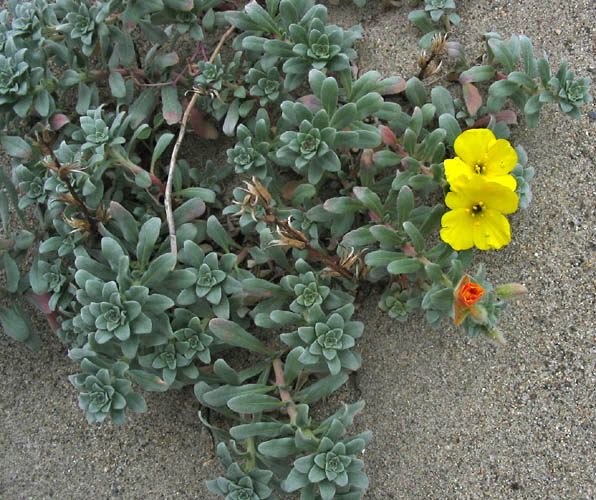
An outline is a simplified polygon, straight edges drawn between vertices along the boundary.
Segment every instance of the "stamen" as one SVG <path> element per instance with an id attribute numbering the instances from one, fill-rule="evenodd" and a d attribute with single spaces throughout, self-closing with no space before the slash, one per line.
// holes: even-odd
<path id="1" fill-rule="evenodd" d="M 483 215 L 482 213 L 484 208 L 484 202 L 481 201 L 472 206 L 471 210 L 473 218 L 476 214 Z"/>

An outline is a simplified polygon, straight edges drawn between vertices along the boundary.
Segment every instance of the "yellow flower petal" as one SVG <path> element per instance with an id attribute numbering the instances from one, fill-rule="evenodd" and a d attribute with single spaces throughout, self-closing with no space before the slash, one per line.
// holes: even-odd
<path id="1" fill-rule="evenodd" d="M 518 159 L 517 153 L 508 141 L 504 139 L 498 139 L 489 146 L 486 159 L 484 165 L 487 168 L 485 174 L 489 177 L 503 176 L 510 173 L 516 166 Z"/>
<path id="2" fill-rule="evenodd" d="M 488 129 L 470 129 L 465 131 L 457 137 L 454 143 L 454 149 L 457 156 L 461 158 L 464 162 L 471 166 L 483 163 L 486 154 L 490 146 L 496 139 L 492 131 Z"/>
<path id="3" fill-rule="evenodd" d="M 474 245 L 481 250 L 496 249 L 500 248 L 508 244 L 511 239 L 510 226 L 508 221 L 501 213 L 496 210 L 490 209 L 485 209 L 481 217 L 479 217 L 473 227 L 473 233 Z"/>
<path id="4" fill-rule="evenodd" d="M 492 182 L 484 176 L 479 175 L 475 175 L 467 179 L 464 175 L 459 177 L 451 184 L 451 191 L 446 195 L 445 202 L 448 207 L 452 209 L 463 208 L 471 208 L 480 202 L 493 209 L 505 214 L 515 212 L 518 207 L 519 198 L 517 194 L 507 187 L 497 182 Z"/>
<path id="5" fill-rule="evenodd" d="M 444 160 L 444 165 L 445 175 L 446 179 L 449 184 L 453 184 L 457 178 L 463 175 L 467 178 L 469 178 L 476 174 L 472 166 L 467 164 L 458 157 L 452 159 L 448 159 Z"/>
<path id="6" fill-rule="evenodd" d="M 446 212 L 441 219 L 442 228 L 440 231 L 440 236 L 442 240 L 450 245 L 455 250 L 464 250 L 474 247 L 474 242 L 473 231 L 471 231 L 474 221 L 470 214 L 464 209 L 459 209 Z"/>
<path id="7" fill-rule="evenodd" d="M 507 214 L 515 212 L 518 208 L 519 198 L 517 194 L 510 189 L 502 185 L 495 182 L 485 182 L 484 186 L 479 188 L 478 196 L 485 204 L 487 208 L 493 209 L 503 214 Z"/>
<path id="8" fill-rule="evenodd" d="M 487 181 L 493 182 L 501 185 L 514 192 L 517 186 L 517 182 L 515 178 L 511 175 L 493 176 L 495 177 L 486 175 L 485 177 Z"/>

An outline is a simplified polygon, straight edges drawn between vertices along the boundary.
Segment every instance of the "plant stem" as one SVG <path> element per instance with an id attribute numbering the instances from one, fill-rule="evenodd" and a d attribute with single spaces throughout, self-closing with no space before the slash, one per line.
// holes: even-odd
<path id="1" fill-rule="evenodd" d="M 285 381 L 282 362 L 280 358 L 275 358 L 272 363 L 275 375 L 276 384 L 279 390 L 281 400 L 288 403 L 287 407 L 287 412 L 289 417 L 292 424 L 295 424 L 297 414 L 295 406 L 290 393 L 287 389 Z"/>
<path id="2" fill-rule="evenodd" d="M 173 179 L 176 167 L 176 162 L 180 147 L 186 131 L 186 126 L 190 113 L 196 102 L 198 94 L 194 93 L 184 112 L 180 126 L 178 137 L 174 146 L 170 162 L 167 181 L 165 189 L 164 203 L 169 233 L 170 245 L 171 253 L 177 258 L 177 251 L 176 230 L 172 208 L 172 191 Z M 224 34 L 215 48 L 209 62 L 213 62 L 217 54 L 228 37 L 236 29 L 232 25 Z M 176 265 L 175 261 L 171 269 L 173 271 Z"/>
<path id="3" fill-rule="evenodd" d="M 91 215 L 85 204 L 73 187 L 68 176 L 69 173 L 67 168 L 63 174 L 62 171 L 63 167 L 60 163 L 54 152 L 51 144 L 43 143 L 49 153 L 56 166 L 58 175 L 59 178 L 65 182 L 70 194 L 83 213 L 86 220 L 89 225 L 89 231 L 93 234 L 97 232 L 97 228 L 95 219 Z"/>

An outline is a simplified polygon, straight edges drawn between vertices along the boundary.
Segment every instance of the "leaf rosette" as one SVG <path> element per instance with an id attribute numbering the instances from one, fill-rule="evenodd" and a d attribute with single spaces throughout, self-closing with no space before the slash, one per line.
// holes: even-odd
<path id="1" fill-rule="evenodd" d="M 353 312 L 353 305 L 349 304 L 330 314 L 326 315 L 318 305 L 313 306 L 310 310 L 309 326 L 301 326 L 294 332 L 281 335 L 281 340 L 292 347 L 302 346 L 304 350 L 297 360 L 305 365 L 316 365 L 324 369 L 328 369 L 332 375 L 338 374 L 342 369 L 357 370 L 360 366 L 360 355 L 349 350 L 355 345 L 355 340 L 363 334 L 363 323 L 355 321 L 347 321 Z"/>
<path id="2" fill-rule="evenodd" d="M 128 368 L 127 364 L 123 362 L 116 362 L 110 369 L 102 368 L 85 358 L 81 365 L 85 373 L 70 376 L 69 379 L 73 385 L 81 391 L 79 398 L 79 407 L 85 411 L 88 423 L 102 422 L 109 416 L 114 423 L 124 423 L 126 408 L 138 412 L 145 412 L 147 408 L 144 398 L 139 394 L 132 391 L 130 381 L 125 378 L 125 373 Z"/>

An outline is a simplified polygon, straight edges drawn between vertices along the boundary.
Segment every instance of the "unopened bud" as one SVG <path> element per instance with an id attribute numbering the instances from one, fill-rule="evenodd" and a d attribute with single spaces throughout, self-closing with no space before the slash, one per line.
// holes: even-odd
<path id="1" fill-rule="evenodd" d="M 486 308 L 481 304 L 473 304 L 470 309 L 475 322 L 479 324 L 486 324 L 488 321 L 488 312 Z"/>
<path id="2" fill-rule="evenodd" d="M 506 340 L 503 335 L 498 329 L 494 328 L 493 329 L 486 331 L 483 333 L 486 338 L 492 342 L 501 346 L 503 346 L 507 344 Z"/>
<path id="3" fill-rule="evenodd" d="M 495 288 L 494 292 L 499 298 L 504 299 L 509 299 L 523 295 L 527 293 L 527 289 L 522 285 L 518 283 L 509 283 Z"/>

